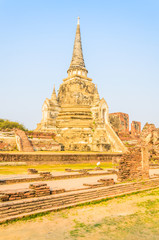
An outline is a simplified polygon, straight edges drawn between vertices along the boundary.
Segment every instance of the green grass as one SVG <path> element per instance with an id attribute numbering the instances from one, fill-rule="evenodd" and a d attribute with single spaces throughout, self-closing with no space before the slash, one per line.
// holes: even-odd
<path id="1" fill-rule="evenodd" d="M 81 222 L 76 222 L 74 229 L 70 231 L 70 235 L 74 239 L 78 239 L 78 237 L 82 237 L 88 239 L 89 234 L 93 234 L 93 232 L 98 232 L 98 236 L 100 236 L 99 240 L 110 240 L 110 239 L 114 240 L 118 239 L 123 240 L 131 240 L 135 239 L 139 240 L 155 240 L 159 239 L 159 220 L 158 211 L 154 213 L 150 212 L 148 212 L 143 214 L 139 213 L 133 214 L 129 216 L 107 217 L 105 218 L 100 222 L 93 224 L 85 224 Z"/>
<path id="2" fill-rule="evenodd" d="M 63 164 L 45 165 L 34 165 L 16 166 L 0 166 L 0 174 L 26 174 L 28 168 L 34 168 L 38 170 L 39 171 L 65 171 L 66 168 L 70 168 L 75 170 L 76 169 L 80 169 L 95 168 L 96 166 L 96 164 L 83 163 L 81 164 Z M 100 167 L 105 169 L 106 168 L 112 168 L 116 166 L 110 162 L 106 162 L 108 163 L 101 163 Z"/>
<path id="3" fill-rule="evenodd" d="M 92 234 L 99 237 L 96 239 L 105 240 L 114 240 L 118 239 L 123 240 L 155 240 L 159 239 L 159 188 L 151 191 L 142 193 L 137 193 L 138 196 L 142 198 L 146 196 L 150 196 L 152 193 L 152 196 L 158 196 L 157 199 L 150 200 L 150 199 L 136 204 L 139 208 L 139 211 L 133 214 L 124 216 L 116 216 L 106 217 L 101 220 L 94 223 L 89 223 L 87 224 L 80 221 L 75 221 L 74 227 L 70 232 L 71 239 L 77 240 L 79 237 L 83 237 L 83 239 L 91 239 Z M 125 200 L 129 200 L 132 195 L 120 197 L 121 201 Z M 110 203 L 115 199 L 111 199 L 113 200 L 108 201 L 108 205 Z M 142 212 L 140 209 L 142 207 Z"/>

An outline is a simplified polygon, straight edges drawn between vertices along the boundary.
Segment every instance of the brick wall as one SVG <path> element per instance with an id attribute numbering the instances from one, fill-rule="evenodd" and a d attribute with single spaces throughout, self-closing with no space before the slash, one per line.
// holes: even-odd
<path id="1" fill-rule="evenodd" d="M 30 153 L 0 153 L 0 162 L 24 162 L 32 164 L 33 163 L 40 164 L 44 164 L 44 163 L 48 164 L 59 163 L 89 163 L 93 162 L 97 163 L 98 161 L 105 162 L 119 162 L 120 158 L 121 158 L 122 154 L 112 154 L 92 153 L 88 154 L 83 153 L 79 154 L 71 153 L 56 153 L 58 154 L 48 153 L 40 154 L 34 153 L 28 154 Z"/>
<path id="2" fill-rule="evenodd" d="M 26 134 L 28 137 L 33 138 L 49 139 L 54 139 L 56 135 L 55 133 L 40 132 L 31 131 L 27 131 Z"/>
<path id="3" fill-rule="evenodd" d="M 129 115 L 125 113 L 119 112 L 115 113 L 110 113 L 109 116 L 110 122 L 114 130 L 119 133 L 129 133 Z"/>
<path id="4" fill-rule="evenodd" d="M 119 164 L 119 168 L 118 179 L 120 181 L 132 180 L 149 178 L 149 157 L 148 148 L 145 146 L 141 146 L 143 147 L 135 147 L 129 150 L 127 153 L 123 154 L 123 155 Z"/>
<path id="5" fill-rule="evenodd" d="M 12 151 L 17 150 L 17 147 L 15 135 L 14 131 L 6 132 L 8 131 L 0 131 L 0 151 Z"/>

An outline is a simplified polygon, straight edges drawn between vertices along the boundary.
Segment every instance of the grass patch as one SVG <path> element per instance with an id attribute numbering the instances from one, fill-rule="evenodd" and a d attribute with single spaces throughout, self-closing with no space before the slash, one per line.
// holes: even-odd
<path id="1" fill-rule="evenodd" d="M 138 203 L 139 211 L 133 214 L 125 216 L 106 217 L 101 220 L 94 223 L 90 223 L 86 224 L 87 223 L 80 222 L 75 221 L 74 229 L 70 231 L 70 236 L 75 240 L 81 237 L 88 239 L 94 236 L 98 236 L 97 240 L 98 239 L 103 240 L 114 240 L 118 239 L 125 240 L 136 240 L 134 239 L 143 240 L 155 240 L 159 239 L 159 199 L 148 200 Z M 134 193 L 129 195 L 118 197 L 116 198 L 120 198 L 122 202 L 126 199 L 130 199 L 130 196 L 134 195 L 138 195 L 138 197 L 151 196 L 149 195 L 155 196 L 159 195 L 159 189 L 154 189 L 156 190 L 145 191 L 141 193 Z M 140 207 L 144 208 L 144 212 L 140 212 Z M 114 198 L 110 200 L 110 204 L 112 202 Z M 109 199 L 107 199 L 109 205 Z M 102 202 L 104 201 L 100 201 L 100 203 Z"/>
<path id="2" fill-rule="evenodd" d="M 12 220 L 8 220 L 4 223 L 0 223 L 0 225 L 2 225 L 6 226 L 10 224 L 17 223 L 15 222 L 27 221 L 42 217 L 47 215 L 51 213 L 49 212 L 43 212 L 45 213 L 41 213 L 35 214 L 21 218 L 14 219 Z"/>
<path id="3" fill-rule="evenodd" d="M 76 169 L 80 169 L 95 168 L 96 166 L 96 164 L 82 163 L 80 164 L 63 164 L 45 165 L 34 165 L 16 166 L 0 166 L 0 174 L 6 175 L 9 174 L 27 174 L 27 169 L 30 168 L 34 168 L 38 170 L 39 171 L 65 171 L 66 168 L 70 168 L 76 170 Z M 108 168 L 112 168 L 116 166 L 110 162 L 105 162 L 107 163 L 101 163 L 100 167 L 104 169 Z"/>
<path id="4" fill-rule="evenodd" d="M 74 229 L 70 231 L 70 236 L 75 240 L 79 238 L 79 237 L 83 237 L 85 239 L 89 239 L 89 235 L 90 236 L 90 240 L 92 235 L 96 236 L 96 235 L 101 237 L 96 239 L 111 240 L 109 239 L 114 240 L 118 239 L 125 240 L 136 240 L 134 239 L 143 240 L 148 240 L 152 239 L 157 240 L 159 236 L 159 218 L 158 211 L 147 211 L 144 213 L 140 213 L 140 212 L 130 215 L 126 216 L 108 217 L 105 218 L 98 222 L 94 223 L 88 223 L 88 224 L 81 222 L 75 222 L 75 224 L 73 228 Z"/>
<path id="5" fill-rule="evenodd" d="M 154 210 L 159 209 L 159 199 L 154 199 L 156 200 L 149 200 L 139 203 L 138 204 L 139 207 L 143 207 L 147 209 L 148 210 L 152 210 L 150 211 Z"/>

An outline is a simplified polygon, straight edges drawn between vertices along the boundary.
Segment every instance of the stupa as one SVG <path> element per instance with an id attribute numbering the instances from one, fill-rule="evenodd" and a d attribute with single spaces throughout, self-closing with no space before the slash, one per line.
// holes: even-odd
<path id="1" fill-rule="evenodd" d="M 81 151 L 102 151 L 121 152 L 125 151 L 125 147 L 110 125 L 109 120 L 109 111 L 108 106 L 104 98 L 100 99 L 97 87 L 92 81 L 92 79 L 87 77 L 88 72 L 85 66 L 83 55 L 81 39 L 80 26 L 79 17 L 78 20 L 75 38 L 72 58 L 70 66 L 67 72 L 68 74 L 67 78 L 63 79 L 63 83 L 61 84 L 58 92 L 58 96 L 56 96 L 55 87 L 54 87 L 51 99 L 46 98 L 42 107 L 42 118 L 41 123 L 37 124 L 37 127 L 36 131 L 47 131 L 56 133 L 56 141 L 64 146 L 64 150 Z"/>

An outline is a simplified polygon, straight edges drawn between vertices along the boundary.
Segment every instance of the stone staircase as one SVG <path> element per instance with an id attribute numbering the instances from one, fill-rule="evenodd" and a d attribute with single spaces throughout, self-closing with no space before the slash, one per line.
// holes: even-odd
<path id="1" fill-rule="evenodd" d="M 25 132 L 19 129 L 16 129 L 15 131 L 17 146 L 19 151 L 28 152 L 34 152 L 33 146 L 32 145 L 27 136 Z"/>
<path id="2" fill-rule="evenodd" d="M 121 151 L 126 152 L 127 149 L 124 145 L 120 139 L 116 134 L 110 125 L 106 124 L 105 127 L 106 128 L 109 140 L 111 143 L 113 147 L 114 148 L 119 150 L 119 151 L 123 150 Z M 120 149 L 117 148 L 120 146 Z"/>

